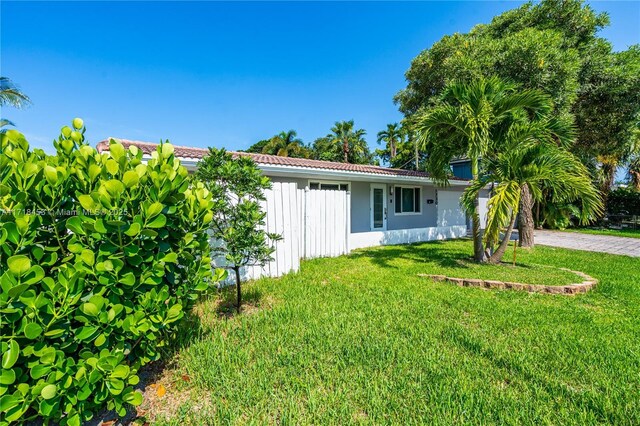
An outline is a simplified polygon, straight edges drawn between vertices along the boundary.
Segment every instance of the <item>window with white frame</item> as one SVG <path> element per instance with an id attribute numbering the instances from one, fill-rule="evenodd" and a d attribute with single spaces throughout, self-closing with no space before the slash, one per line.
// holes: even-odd
<path id="1" fill-rule="evenodd" d="M 349 191 L 349 182 L 327 181 L 314 180 L 316 181 L 309 180 L 309 188 L 313 190 L 319 190 L 317 189 L 326 190 L 332 190 Z"/>
<path id="2" fill-rule="evenodd" d="M 394 190 L 395 214 L 420 214 L 421 210 L 421 187 L 415 187 L 395 186 Z"/>

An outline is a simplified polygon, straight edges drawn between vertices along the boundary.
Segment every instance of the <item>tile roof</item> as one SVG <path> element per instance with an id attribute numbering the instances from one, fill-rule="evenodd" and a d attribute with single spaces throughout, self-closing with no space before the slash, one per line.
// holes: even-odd
<path id="1" fill-rule="evenodd" d="M 229 151 L 233 155 L 250 156 L 256 163 L 264 165 L 299 167 L 313 169 L 319 169 L 372 174 L 395 176 L 400 176 L 426 178 L 431 176 L 426 172 L 367 165 L 325 161 L 309 159 L 276 156 L 274 155 Z M 149 155 L 156 150 L 158 144 L 153 143 L 114 138 L 110 138 L 98 143 L 97 148 L 99 152 L 108 150 L 109 139 L 113 139 L 117 140 L 127 148 L 133 145 L 137 147 L 145 154 Z M 174 145 L 174 152 L 177 157 L 184 159 L 201 159 L 209 153 L 208 149 L 203 148 L 178 146 Z M 452 177 L 451 180 L 467 181 L 467 179 L 455 178 Z"/>

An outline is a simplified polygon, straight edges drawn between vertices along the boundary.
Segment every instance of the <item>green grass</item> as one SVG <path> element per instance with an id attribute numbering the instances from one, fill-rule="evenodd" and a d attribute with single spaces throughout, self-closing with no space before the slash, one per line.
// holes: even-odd
<path id="1" fill-rule="evenodd" d="M 614 229 L 587 228 L 586 228 L 576 228 L 572 229 L 568 229 L 565 231 L 571 232 L 575 232 L 588 234 L 603 235 L 617 236 L 624 237 L 636 238 L 640 238 L 640 229 L 622 229 L 618 230 Z"/>
<path id="2" fill-rule="evenodd" d="M 197 306 L 198 317 L 185 326 L 175 364 L 175 375 L 187 374 L 191 381 L 182 383 L 183 395 L 190 395 L 171 418 L 156 424 L 444 424 L 528 424 L 533 425 L 640 424 L 640 260 L 627 257 L 540 247 L 530 251 L 518 250 L 519 268 L 477 267 L 465 263 L 472 249 L 470 241 L 451 241 L 363 250 L 348 256 L 304 262 L 300 272 L 277 279 L 263 279 L 245 286 L 250 307 L 242 316 L 223 316 L 224 307 L 215 297 Z M 576 297 L 458 287 L 417 277 L 418 272 L 557 283 L 567 277 L 552 269 L 533 266 L 541 264 L 580 270 L 601 280 L 595 291 Z"/>

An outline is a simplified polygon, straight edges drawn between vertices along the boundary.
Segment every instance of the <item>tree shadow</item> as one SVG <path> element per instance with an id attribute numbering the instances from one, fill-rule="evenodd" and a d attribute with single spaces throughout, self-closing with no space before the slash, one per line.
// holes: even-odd
<path id="1" fill-rule="evenodd" d="M 471 255 L 450 248 L 445 241 L 432 241 L 409 244 L 362 249 L 356 251 L 349 255 L 351 258 L 360 259 L 365 259 L 382 268 L 402 269 L 399 267 L 391 263 L 398 259 L 406 260 L 417 263 L 434 263 L 442 267 L 457 268 L 469 268 L 465 263 L 474 259 Z"/>
<path id="2" fill-rule="evenodd" d="M 263 298 L 263 293 L 252 286 L 247 287 L 245 281 L 241 286 L 242 292 L 242 304 L 240 314 L 238 314 L 236 306 L 237 302 L 236 286 L 232 285 L 226 286 L 220 289 L 218 293 L 219 298 L 220 298 L 216 308 L 216 312 L 219 317 L 229 319 L 245 313 L 249 313 L 260 307 L 261 302 Z"/>

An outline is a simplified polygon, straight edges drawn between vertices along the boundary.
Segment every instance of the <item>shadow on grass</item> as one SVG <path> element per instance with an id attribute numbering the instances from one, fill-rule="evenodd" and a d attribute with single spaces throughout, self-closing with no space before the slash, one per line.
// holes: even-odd
<path id="1" fill-rule="evenodd" d="M 221 289 L 218 294 L 219 300 L 216 308 L 216 312 L 219 317 L 232 318 L 238 315 L 237 308 L 236 309 L 237 301 L 236 286 L 232 285 Z M 256 309 L 259 306 L 263 296 L 262 292 L 254 288 L 250 287 L 248 289 L 245 287 L 246 283 L 242 283 L 242 303 L 240 315 L 243 313 L 249 313 Z"/>
<path id="2" fill-rule="evenodd" d="M 434 263 L 442 267 L 457 268 L 465 269 L 469 267 L 464 262 L 473 261 L 471 254 L 461 252 L 458 250 L 448 248 L 445 241 L 433 241 L 410 244 L 367 249 L 362 249 L 350 255 L 351 258 L 361 259 L 366 259 L 378 266 L 385 268 L 401 269 L 391 263 L 400 259 L 418 263 Z"/>

